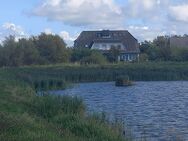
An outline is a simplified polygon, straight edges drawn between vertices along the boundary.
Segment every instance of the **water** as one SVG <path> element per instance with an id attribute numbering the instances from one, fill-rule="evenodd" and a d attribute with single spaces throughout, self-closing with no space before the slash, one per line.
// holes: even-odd
<path id="1" fill-rule="evenodd" d="M 175 138 L 184 140 L 188 140 L 188 82 L 184 81 L 179 81 L 175 82 L 136 82 L 136 85 L 129 87 L 115 87 L 114 82 L 100 83 L 90 83 L 76 84 L 74 88 L 61 91 L 55 91 L 52 93 L 59 94 L 64 94 L 74 96 L 79 96 L 83 98 L 87 106 L 89 111 L 94 112 L 105 112 L 110 117 L 114 117 L 124 121 L 126 125 L 131 131 L 135 139 L 143 137 L 153 141 L 157 140 L 164 141 L 171 140 Z"/>

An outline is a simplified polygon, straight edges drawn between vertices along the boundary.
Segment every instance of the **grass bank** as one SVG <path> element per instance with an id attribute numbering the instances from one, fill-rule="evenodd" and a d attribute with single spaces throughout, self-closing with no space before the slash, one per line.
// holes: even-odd
<path id="1" fill-rule="evenodd" d="M 39 66 L 16 68 L 4 68 L 0 69 L 0 141 L 32 141 L 36 140 L 45 141 L 109 141 L 122 141 L 126 140 L 121 133 L 121 127 L 116 125 L 111 125 L 101 116 L 86 116 L 85 112 L 86 108 L 82 101 L 78 98 L 62 97 L 56 97 L 47 95 L 43 96 L 37 96 L 35 92 L 35 88 L 42 89 L 58 89 L 65 88 L 67 83 L 65 82 L 82 82 L 105 81 L 112 81 L 120 75 L 128 75 L 133 80 L 151 81 L 154 80 L 188 80 L 188 62 L 180 63 L 168 62 L 152 63 L 135 64 L 113 64 L 100 66 L 100 65 L 83 66 L 70 64 L 47 66 Z"/>
<path id="2" fill-rule="evenodd" d="M 51 96 L 47 95 L 43 96 L 37 96 L 35 92 L 31 86 L 18 78 L 12 71 L 7 71 L 7 69 L 1 69 L 0 72 L 0 120 L 0 141 L 34 141 L 38 140 L 43 141 L 125 141 L 120 131 L 120 128 L 115 126 L 110 125 L 100 116 L 86 116 L 85 112 L 86 108 L 81 99 L 68 97 L 67 96 L 61 97 Z"/>

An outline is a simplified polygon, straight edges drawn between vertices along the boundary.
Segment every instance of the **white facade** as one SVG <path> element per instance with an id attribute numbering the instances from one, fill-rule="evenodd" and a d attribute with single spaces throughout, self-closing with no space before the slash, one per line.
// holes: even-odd
<path id="1" fill-rule="evenodd" d="M 101 43 L 93 43 L 93 45 L 92 45 L 91 49 L 96 50 L 107 51 L 111 49 L 113 47 L 115 47 L 119 49 L 119 50 L 126 51 L 126 46 L 125 46 L 121 43 L 107 43 L 103 42 L 105 43 L 99 42 Z M 121 61 L 133 61 L 138 59 L 139 58 L 139 54 L 137 53 L 120 53 L 119 57 L 118 55 L 118 60 Z"/>
<path id="2" fill-rule="evenodd" d="M 94 43 L 91 48 L 91 49 L 102 50 L 110 50 L 112 46 L 113 47 L 116 47 L 121 50 L 124 50 L 125 49 L 123 44 L 121 43 Z"/>
<path id="3" fill-rule="evenodd" d="M 139 55 L 135 53 L 127 53 L 123 54 L 120 54 L 119 59 L 118 57 L 119 61 L 133 61 L 139 58 Z"/>

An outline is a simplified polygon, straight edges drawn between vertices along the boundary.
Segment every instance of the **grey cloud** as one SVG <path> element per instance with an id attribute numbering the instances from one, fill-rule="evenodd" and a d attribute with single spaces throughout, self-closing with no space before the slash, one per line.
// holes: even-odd
<path id="1" fill-rule="evenodd" d="M 176 20 L 176 21 L 188 23 L 188 4 L 183 4 L 181 5 L 170 6 L 169 9 L 169 15 L 172 20 Z"/>
<path id="2" fill-rule="evenodd" d="M 33 14 L 36 16 L 46 17 L 48 20 L 52 20 L 60 21 L 65 24 L 73 26 L 100 29 L 127 29 L 136 36 L 139 40 L 143 40 L 147 39 L 150 40 L 154 38 L 158 35 L 162 35 L 181 34 L 185 34 L 188 30 L 186 23 L 188 23 L 188 11 L 185 11 L 188 7 L 186 0 L 181 0 L 177 1 L 173 0 L 130 0 L 124 5 L 120 5 L 114 0 L 61 0 L 44 0 L 42 4 L 35 8 L 34 7 Z M 129 23 L 129 21 L 141 21 Z"/>
<path id="3" fill-rule="evenodd" d="M 53 0 L 49 0 L 44 2 L 44 3 L 33 10 L 33 14 L 37 16 L 40 16 L 47 17 L 48 20 L 57 20 L 62 22 L 68 25 L 75 26 L 82 26 L 98 28 L 98 27 L 105 28 L 103 27 L 110 28 L 116 28 L 122 26 L 124 18 L 121 7 L 116 4 L 113 0 L 97 0 L 93 1 L 89 0 L 82 0 L 78 1 L 74 0 L 58 0 L 58 2 Z"/>

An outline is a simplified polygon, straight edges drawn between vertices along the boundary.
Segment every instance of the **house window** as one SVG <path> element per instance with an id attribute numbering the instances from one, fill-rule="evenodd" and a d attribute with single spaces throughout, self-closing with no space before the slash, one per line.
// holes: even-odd
<path id="1" fill-rule="evenodd" d="M 124 55 L 121 55 L 121 58 L 119 59 L 124 60 Z"/>
<path id="2" fill-rule="evenodd" d="M 99 37 L 101 37 L 101 33 L 97 33 L 97 37 L 101 38 Z"/>
<path id="3" fill-rule="evenodd" d="M 116 37 L 117 37 L 117 33 L 114 33 L 113 36 Z"/>
<path id="4" fill-rule="evenodd" d="M 130 60 L 133 60 L 133 57 L 131 53 L 130 56 Z"/>
<path id="5" fill-rule="evenodd" d="M 102 44 L 102 47 L 105 48 L 108 46 L 106 44 Z"/>
<path id="6" fill-rule="evenodd" d="M 98 49 L 99 48 L 99 44 L 94 44 L 92 48 L 94 49 Z"/>
<path id="7" fill-rule="evenodd" d="M 120 38 L 122 35 L 120 32 L 119 34 Z"/>
<path id="8" fill-rule="evenodd" d="M 95 44 L 95 48 L 98 48 L 100 46 L 97 44 Z"/>
<path id="9" fill-rule="evenodd" d="M 129 55 L 127 53 L 126 57 L 126 61 L 130 60 L 129 59 Z"/>
<path id="10" fill-rule="evenodd" d="M 103 35 L 102 38 L 110 38 L 110 35 Z"/>
<path id="11" fill-rule="evenodd" d="M 101 34 L 102 36 L 102 38 L 110 38 L 110 34 L 109 30 L 103 30 Z"/>

